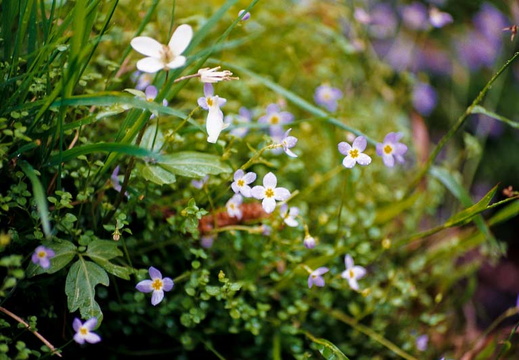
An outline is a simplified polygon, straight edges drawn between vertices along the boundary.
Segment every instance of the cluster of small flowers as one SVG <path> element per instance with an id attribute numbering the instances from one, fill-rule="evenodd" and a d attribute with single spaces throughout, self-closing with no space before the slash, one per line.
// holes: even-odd
<path id="1" fill-rule="evenodd" d="M 353 259 L 350 255 L 346 255 L 344 260 L 346 269 L 341 273 L 341 277 L 347 280 L 349 285 L 352 290 L 358 291 L 359 287 L 358 280 L 365 276 L 367 272 L 364 267 L 355 265 Z M 325 287 L 325 281 L 322 275 L 323 275 L 329 271 L 329 268 L 325 267 L 320 267 L 315 270 L 310 272 L 308 279 L 308 287 L 310 288 L 314 285 L 320 287 Z"/>

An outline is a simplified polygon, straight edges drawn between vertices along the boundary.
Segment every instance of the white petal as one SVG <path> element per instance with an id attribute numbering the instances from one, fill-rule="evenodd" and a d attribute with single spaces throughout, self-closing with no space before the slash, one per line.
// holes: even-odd
<path id="1" fill-rule="evenodd" d="M 365 268 L 360 266 L 354 266 L 353 269 L 354 275 L 356 279 L 359 279 L 365 276 L 367 272 Z"/>
<path id="2" fill-rule="evenodd" d="M 346 156 L 343 161 L 342 164 L 347 168 L 352 168 L 356 163 L 355 159 L 354 159 L 350 156 Z"/>
<path id="3" fill-rule="evenodd" d="M 362 153 L 358 155 L 357 162 L 358 163 L 361 165 L 369 165 L 371 162 L 371 157 L 370 157 L 367 155 Z"/>
<path id="4" fill-rule="evenodd" d="M 172 36 L 168 45 L 170 48 L 173 54 L 177 56 L 183 53 L 183 52 L 188 46 L 191 40 L 193 35 L 193 31 L 191 26 L 185 24 L 179 26 L 175 31 Z"/>
<path id="5" fill-rule="evenodd" d="M 274 199 L 270 198 L 264 198 L 262 202 L 262 205 L 266 213 L 272 213 L 274 210 L 276 206 L 276 203 Z"/>
<path id="6" fill-rule="evenodd" d="M 288 189 L 281 187 L 277 187 L 279 188 L 275 188 L 274 200 L 283 201 L 287 200 L 290 196 L 290 192 Z"/>
<path id="7" fill-rule="evenodd" d="M 338 149 L 340 153 L 344 155 L 348 155 L 348 151 L 352 148 L 351 147 L 348 143 L 344 142 L 340 142 L 338 145 Z"/>
<path id="8" fill-rule="evenodd" d="M 349 269 L 353 267 L 354 266 L 354 262 L 352 257 L 349 254 L 345 256 L 345 263 L 346 269 Z"/>
<path id="9" fill-rule="evenodd" d="M 265 196 L 264 191 L 265 193 L 265 189 L 263 186 L 257 185 L 259 186 L 255 186 L 251 189 L 251 193 L 252 197 L 253 197 L 260 200 L 264 198 Z"/>
<path id="10" fill-rule="evenodd" d="M 211 107 L 208 114 L 206 125 L 208 136 L 207 141 L 211 143 L 216 143 L 217 140 L 223 128 L 223 113 L 219 108 L 215 108 Z"/>
<path id="11" fill-rule="evenodd" d="M 263 185 L 268 188 L 269 187 L 275 188 L 277 184 L 277 179 L 275 175 L 271 172 L 270 172 L 266 174 L 263 179 Z"/>
<path id="12" fill-rule="evenodd" d="M 138 70 L 149 73 L 154 73 L 164 68 L 164 65 L 162 61 L 161 61 L 157 58 L 152 57 L 148 57 L 143 59 L 142 59 L 137 62 L 136 66 Z"/>
<path id="13" fill-rule="evenodd" d="M 367 145 L 367 141 L 365 137 L 362 136 L 358 136 L 354 141 L 352 145 L 352 147 L 359 149 L 361 152 L 364 151 Z"/>
<path id="14" fill-rule="evenodd" d="M 147 37 L 141 36 L 143 37 L 137 37 L 131 40 L 131 45 L 133 49 L 142 54 L 148 56 L 157 58 L 161 58 L 161 51 L 163 45 L 154 39 Z"/>
<path id="15" fill-rule="evenodd" d="M 167 64 L 167 67 L 171 69 L 173 69 L 181 67 L 185 64 L 186 60 L 187 59 L 183 56 L 176 56 L 174 60 Z"/>

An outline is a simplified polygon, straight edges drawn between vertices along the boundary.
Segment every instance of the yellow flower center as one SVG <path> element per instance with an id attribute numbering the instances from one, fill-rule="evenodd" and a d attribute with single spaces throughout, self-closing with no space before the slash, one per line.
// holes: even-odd
<path id="1" fill-rule="evenodd" d="M 89 330 L 87 328 L 83 327 L 82 326 L 79 330 L 79 333 L 84 336 L 86 336 L 89 332 Z"/>
<path id="2" fill-rule="evenodd" d="M 237 182 L 237 184 L 240 188 L 241 187 L 245 185 L 245 181 L 243 179 L 239 179 Z"/>
<path id="3" fill-rule="evenodd" d="M 353 269 L 349 269 L 348 271 L 348 275 L 350 278 L 354 278 L 355 277 L 355 273 L 354 273 Z"/>
<path id="4" fill-rule="evenodd" d="M 265 191 L 265 197 L 270 198 L 274 196 L 274 190 L 271 188 L 267 188 Z"/>
<path id="5" fill-rule="evenodd" d="M 353 149 L 349 151 L 350 156 L 355 159 L 356 158 L 359 156 L 359 152 L 358 149 Z"/>
<path id="6" fill-rule="evenodd" d="M 37 255 L 39 258 L 43 258 L 47 256 L 45 255 L 47 255 L 45 251 L 39 251 Z"/>
<path id="7" fill-rule="evenodd" d="M 388 145 L 385 145 L 383 149 L 384 153 L 389 155 L 390 154 L 393 152 L 393 149 L 391 145 L 387 144 Z"/>
<path id="8" fill-rule="evenodd" d="M 161 290 L 163 286 L 163 281 L 160 279 L 156 279 L 152 281 L 151 287 L 155 290 Z"/>
<path id="9" fill-rule="evenodd" d="M 276 115 L 272 115 L 274 116 L 271 116 L 269 120 L 270 124 L 274 125 L 278 124 L 280 120 L 278 116 Z"/>
<path id="10" fill-rule="evenodd" d="M 234 210 L 235 208 L 236 210 L 236 206 L 235 203 L 232 203 L 232 201 L 229 205 L 230 208 Z"/>
<path id="11" fill-rule="evenodd" d="M 212 97 L 207 97 L 209 98 L 206 98 L 207 103 L 209 107 L 212 107 L 214 103 L 214 101 Z"/>

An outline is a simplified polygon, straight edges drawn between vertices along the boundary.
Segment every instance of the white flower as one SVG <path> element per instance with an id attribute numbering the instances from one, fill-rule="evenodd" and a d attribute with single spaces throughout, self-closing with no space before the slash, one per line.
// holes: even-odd
<path id="1" fill-rule="evenodd" d="M 163 278 L 161 272 L 157 269 L 152 266 L 149 269 L 149 274 L 152 280 L 144 280 L 140 282 L 136 285 L 136 289 L 141 292 L 146 293 L 152 292 L 152 297 L 151 302 L 154 307 L 163 300 L 164 296 L 164 292 L 172 290 L 174 283 L 172 279 L 168 277 Z"/>
<path id="2" fill-rule="evenodd" d="M 164 45 L 149 37 L 142 36 L 132 39 L 131 44 L 132 48 L 147 57 L 138 61 L 136 65 L 139 70 L 148 73 L 154 73 L 162 69 L 173 69 L 181 67 L 185 64 L 186 58 L 181 55 L 189 45 L 193 35 L 192 27 L 184 24 L 179 26 L 172 35 L 168 45 Z"/>
<path id="3" fill-rule="evenodd" d="M 234 173 L 234 181 L 231 185 L 232 190 L 237 194 L 240 193 L 246 197 L 251 197 L 251 188 L 249 184 L 255 181 L 257 176 L 256 173 L 252 172 L 245 173 L 243 170 L 239 169 Z"/>
<path id="4" fill-rule="evenodd" d="M 297 217 L 299 214 L 299 209 L 296 207 L 292 207 L 289 209 L 287 204 L 283 204 L 280 209 L 280 214 L 285 224 L 291 227 L 297 227 L 298 225 Z"/>
<path id="5" fill-rule="evenodd" d="M 82 344 L 86 342 L 94 344 L 101 341 L 100 336 L 91 331 L 97 326 L 97 318 L 93 317 L 83 323 L 76 317 L 73 321 L 73 328 L 76 332 L 73 338 L 77 343 Z"/>
<path id="6" fill-rule="evenodd" d="M 213 68 L 203 68 L 198 70 L 198 74 L 200 75 L 200 78 L 203 83 L 215 83 L 221 81 L 226 81 L 238 79 L 237 77 L 232 77 L 233 73 L 230 70 L 216 71 L 220 69 L 220 66 Z"/>
<path id="7" fill-rule="evenodd" d="M 226 204 L 227 212 L 230 217 L 234 217 L 238 219 L 239 221 L 242 217 L 242 212 L 240 208 L 241 202 L 242 204 L 243 199 L 242 195 L 238 194 L 235 194 Z"/>
<path id="8" fill-rule="evenodd" d="M 222 130 L 229 126 L 229 124 L 224 124 L 223 117 L 224 119 L 223 112 L 220 110 L 220 106 L 223 106 L 227 100 L 216 95 L 214 95 L 214 91 L 213 87 L 209 82 L 204 85 L 204 93 L 205 97 L 199 97 L 198 102 L 199 106 L 206 110 L 208 110 L 208 114 L 206 122 L 206 128 L 208 135 L 207 141 L 215 144 Z"/>
<path id="9" fill-rule="evenodd" d="M 357 163 L 361 165 L 369 165 L 371 162 L 371 157 L 363 153 L 367 145 L 366 137 L 360 136 L 353 141 L 353 144 L 350 146 L 347 142 L 342 142 L 338 144 L 338 149 L 340 153 L 346 156 L 343 161 L 343 165 L 347 168 L 351 168 Z"/>
<path id="10" fill-rule="evenodd" d="M 366 272 L 365 268 L 360 266 L 355 266 L 353 259 L 350 255 L 345 255 L 345 262 L 346 270 L 342 272 L 341 277 L 348 281 L 350 287 L 354 290 L 358 290 L 359 288 L 357 280 L 365 276 Z"/>
<path id="11" fill-rule="evenodd" d="M 272 213 L 276 206 L 276 201 L 283 201 L 287 200 L 290 196 L 290 191 L 285 188 L 280 187 L 276 187 L 277 183 L 277 177 L 272 173 L 270 172 L 264 176 L 263 181 L 263 186 L 256 186 L 251 189 L 251 194 L 254 198 L 262 200 L 262 206 L 266 213 Z"/>

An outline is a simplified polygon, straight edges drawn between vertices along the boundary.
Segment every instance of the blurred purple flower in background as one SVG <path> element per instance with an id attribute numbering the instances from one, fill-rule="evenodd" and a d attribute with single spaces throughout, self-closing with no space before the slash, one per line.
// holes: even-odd
<path id="1" fill-rule="evenodd" d="M 404 163 L 403 155 L 407 152 L 408 148 L 405 144 L 399 142 L 403 135 L 402 133 L 398 132 L 389 132 L 385 137 L 383 143 L 377 143 L 376 148 L 377 155 L 381 156 L 385 165 L 388 167 L 393 167 L 395 163 L 395 160 L 400 163 Z"/>
<path id="2" fill-rule="evenodd" d="M 242 217 L 242 212 L 240 206 L 243 200 L 243 196 L 239 194 L 235 194 L 232 198 L 227 201 L 226 206 L 227 212 L 230 217 L 234 217 L 238 219 L 239 221 Z"/>
<path id="3" fill-rule="evenodd" d="M 244 137 L 247 133 L 249 129 L 248 127 L 243 125 L 250 123 L 252 119 L 252 115 L 251 111 L 244 107 L 240 107 L 238 114 L 226 115 L 224 122 L 231 125 L 239 125 L 228 132 L 231 133 L 230 134 L 237 137 Z"/>
<path id="4" fill-rule="evenodd" d="M 403 6 L 400 11 L 404 25 L 410 29 L 415 30 L 424 30 L 429 28 L 427 7 L 423 4 L 418 2 L 414 2 L 410 4 Z"/>
<path id="5" fill-rule="evenodd" d="M 34 264 L 39 265 L 44 269 L 48 269 L 50 266 L 50 259 L 55 256 L 55 252 L 51 249 L 43 246 L 38 246 L 35 250 L 33 254 L 31 259 Z"/>
<path id="6" fill-rule="evenodd" d="M 453 20 L 452 16 L 448 13 L 440 11 L 437 7 L 432 7 L 429 11 L 429 21 L 433 27 L 438 28 L 440 28 L 449 24 L 453 22 Z"/>
<path id="7" fill-rule="evenodd" d="M 321 276 L 330 270 L 326 267 L 320 267 L 312 272 L 309 276 L 308 279 L 308 287 L 310 288 L 314 285 L 318 286 L 319 287 L 324 287 L 325 283 L 325 279 Z"/>
<path id="8" fill-rule="evenodd" d="M 268 105 L 266 109 L 266 114 L 258 119 L 258 122 L 261 123 L 270 125 L 269 130 L 272 137 L 279 136 L 283 132 L 282 125 L 287 124 L 293 121 L 294 117 L 290 112 L 285 111 L 281 111 L 280 106 L 273 103 Z"/>
<path id="9" fill-rule="evenodd" d="M 215 236 L 211 235 L 206 235 L 201 237 L 200 243 L 203 248 L 211 248 L 213 245 L 215 238 Z"/>
<path id="10" fill-rule="evenodd" d="M 335 112 L 338 106 L 338 101 L 343 97 L 343 93 L 340 89 L 332 87 L 325 84 L 317 87 L 314 95 L 314 99 L 317 104 L 326 108 L 330 112 Z"/>
<path id="11" fill-rule="evenodd" d="M 398 21 L 397 17 L 391 5 L 383 3 L 379 3 L 374 6 L 369 13 L 371 20 L 369 28 L 369 31 L 372 36 L 378 39 L 382 39 L 393 38 L 396 32 Z"/>
<path id="12" fill-rule="evenodd" d="M 436 91 L 432 86 L 426 83 L 422 82 L 417 82 L 413 88 L 412 101 L 413 105 L 417 112 L 423 116 L 427 116 L 431 114 L 437 104 L 438 98 Z"/>
<path id="13" fill-rule="evenodd" d="M 421 335 L 416 338 L 416 342 L 415 343 L 418 350 L 423 352 L 423 351 L 427 350 L 428 344 L 428 339 L 429 341 L 428 335 Z"/>

